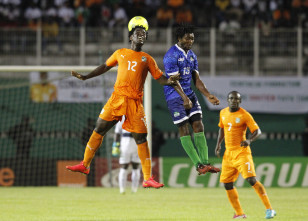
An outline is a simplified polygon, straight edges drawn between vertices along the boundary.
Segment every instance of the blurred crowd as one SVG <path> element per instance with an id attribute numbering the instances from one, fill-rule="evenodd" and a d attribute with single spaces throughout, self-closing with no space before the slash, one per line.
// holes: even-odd
<path id="1" fill-rule="evenodd" d="M 192 23 L 200 27 L 216 27 L 222 30 L 230 28 L 235 29 L 245 27 L 251 27 L 257 25 L 262 28 L 277 27 L 294 27 L 301 25 L 308 28 L 307 22 L 308 18 L 308 0 L 0 0 L 0 27 L 24 27 L 35 28 L 39 25 L 44 25 L 52 27 L 78 27 L 84 25 L 88 27 L 105 27 L 126 26 L 129 19 L 136 15 L 140 15 L 147 18 L 151 27 L 169 27 L 183 22 L 188 23 Z"/>

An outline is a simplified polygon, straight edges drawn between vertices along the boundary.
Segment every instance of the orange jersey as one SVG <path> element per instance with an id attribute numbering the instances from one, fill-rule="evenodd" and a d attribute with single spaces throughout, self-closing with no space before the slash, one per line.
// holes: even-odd
<path id="1" fill-rule="evenodd" d="M 144 83 L 147 76 L 148 72 L 150 72 L 154 79 L 158 79 L 162 76 L 163 72 L 159 69 L 154 59 L 148 54 L 144 52 L 137 52 L 130 49 L 123 48 L 114 52 L 112 56 L 107 59 L 106 64 L 108 66 L 116 66 L 118 63 L 118 72 L 117 79 L 114 86 L 114 92 L 121 95 L 136 99 L 141 98 L 143 94 Z"/>
<path id="2" fill-rule="evenodd" d="M 246 134 L 247 126 L 251 132 L 252 134 L 255 130 L 259 129 L 259 127 L 249 112 L 242 108 L 235 112 L 231 112 L 229 111 L 229 107 L 227 107 L 220 111 L 220 120 L 218 125 L 219 127 L 224 129 L 225 140 L 225 144 L 226 150 L 236 150 L 244 148 L 240 146 L 241 142 L 242 141 L 246 140 Z"/>

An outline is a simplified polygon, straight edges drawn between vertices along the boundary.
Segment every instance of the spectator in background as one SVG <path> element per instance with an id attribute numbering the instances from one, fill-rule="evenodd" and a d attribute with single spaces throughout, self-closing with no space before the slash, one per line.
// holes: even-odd
<path id="1" fill-rule="evenodd" d="M 290 11 L 282 6 L 278 7 L 273 13 L 273 23 L 274 27 L 278 28 L 285 27 L 290 27 L 292 26 L 291 22 L 291 18 Z"/>
<path id="2" fill-rule="evenodd" d="M 47 103 L 55 102 L 57 99 L 57 87 L 53 84 L 49 82 L 48 81 L 48 73 L 43 71 L 39 73 L 40 81 L 41 82 L 31 85 L 30 91 L 31 95 L 31 100 L 38 103 L 41 102 L 49 102 Z"/>
<path id="3" fill-rule="evenodd" d="M 122 39 L 123 33 L 122 35 L 121 28 L 123 28 L 127 23 L 127 16 L 125 11 L 123 7 L 119 6 L 121 5 L 117 3 L 113 5 L 115 6 L 114 7 L 113 16 L 109 23 L 109 27 L 114 28 L 113 31 L 113 35 L 114 39 Z M 120 31 L 119 29 L 120 28 Z"/>
<path id="4" fill-rule="evenodd" d="M 20 0 L 16 0 L 14 1 L 0 1 L 0 25 L 3 26 L 16 27 L 14 26 L 20 25 L 20 19 L 22 16 L 22 12 L 20 6 L 21 3 Z"/>
<path id="5" fill-rule="evenodd" d="M 167 4 L 173 11 L 174 17 L 177 13 L 178 9 L 182 6 L 184 6 L 185 0 L 167 0 Z"/>
<path id="6" fill-rule="evenodd" d="M 262 4 L 260 1 L 258 4 L 258 25 L 261 31 L 261 34 L 263 34 L 263 36 L 269 36 L 272 28 L 273 27 L 272 18 L 270 11 L 265 1 L 262 1 Z"/>
<path id="7" fill-rule="evenodd" d="M 193 22 L 193 15 L 191 10 L 189 6 L 183 6 L 181 7 L 177 10 L 177 12 L 175 18 L 176 23 L 175 25 L 184 23 L 188 24 L 192 24 Z"/>
<path id="8" fill-rule="evenodd" d="M 91 27 L 99 27 L 101 24 L 101 6 L 103 2 L 103 0 L 87 0 L 89 1 L 85 1 L 86 7 L 88 8 L 89 14 L 88 21 L 87 25 Z"/>
<path id="9" fill-rule="evenodd" d="M 104 27 L 108 27 L 109 22 L 111 18 L 112 12 L 111 14 L 111 9 L 108 4 L 103 3 L 101 7 L 101 14 L 102 26 Z"/>
<path id="10" fill-rule="evenodd" d="M 29 21 L 28 27 L 36 29 L 38 18 L 28 20 L 28 18 L 22 20 L 24 12 L 33 5 L 40 10 L 46 10 L 51 4 L 60 9 L 67 4 L 67 8 L 64 14 L 68 14 L 68 10 L 76 10 L 76 16 L 72 18 L 68 19 L 70 24 L 66 20 L 63 24 L 63 17 L 57 21 L 61 27 L 70 27 L 76 25 L 86 24 L 86 26 L 95 27 L 105 26 L 109 23 L 110 17 L 107 22 L 102 15 L 102 8 L 112 6 L 115 4 L 121 4 L 122 8 L 128 13 L 127 17 L 132 17 L 136 15 L 144 15 L 148 20 L 152 28 L 157 23 L 155 19 L 159 9 L 160 5 L 167 4 L 173 12 L 175 16 L 185 2 L 189 5 L 193 15 L 199 15 L 193 18 L 196 25 L 206 27 L 213 26 L 213 22 L 216 18 L 217 28 L 221 21 L 225 20 L 225 13 L 235 13 L 239 17 L 244 17 L 240 20 L 242 27 L 252 27 L 255 23 L 256 16 L 260 20 L 260 8 L 264 8 L 265 5 L 272 12 L 282 6 L 286 10 L 290 11 L 291 23 L 291 27 L 297 25 L 300 19 L 301 14 L 308 14 L 308 0 L 245 0 L 163 0 L 131 0 L 127 1 L 119 0 L 56 0 L 52 1 L 48 0 L 22 1 L 20 0 L 0 1 L 0 26 L 22 26 Z M 48 13 L 43 16 L 50 16 Z M 36 13 L 28 13 L 35 15 Z"/>
<path id="11" fill-rule="evenodd" d="M 78 26 L 83 26 L 87 24 L 90 16 L 90 12 L 89 8 L 86 7 L 85 2 L 86 1 L 76 1 L 74 2 L 75 12 L 75 18 Z"/>
<path id="12" fill-rule="evenodd" d="M 137 15 L 143 16 L 147 18 L 149 21 L 149 16 L 147 14 L 148 9 L 146 8 L 144 0 L 132 0 L 132 4 L 130 6 L 128 10 L 129 16 L 127 17 L 133 17 Z"/>
<path id="13" fill-rule="evenodd" d="M 35 132 L 32 126 L 34 119 L 28 116 L 23 116 L 20 123 L 10 128 L 8 132 L 8 137 L 13 140 L 17 148 L 16 153 L 16 159 L 19 160 L 24 160 L 29 158 L 30 156 L 30 151 L 32 144 L 33 139 L 35 136 Z"/>
<path id="14" fill-rule="evenodd" d="M 55 7 L 56 6 L 59 8 L 60 7 L 67 2 L 69 2 L 69 0 L 54 0 Z"/>
<path id="15" fill-rule="evenodd" d="M 291 7 L 291 18 L 292 16 L 293 23 L 298 24 L 300 15 L 301 15 L 302 9 L 302 5 L 301 0 L 292 0 Z"/>
<path id="16" fill-rule="evenodd" d="M 41 25 L 42 10 L 34 3 L 32 1 L 29 6 L 27 6 L 24 13 L 25 23 L 26 27 L 28 27 L 31 31 L 26 35 L 21 35 L 21 37 L 18 33 L 13 36 L 11 40 L 15 46 L 14 47 L 18 46 L 18 42 L 19 40 L 21 45 L 20 49 L 23 51 L 27 51 L 27 47 L 35 45 L 36 39 L 36 33 L 37 27 Z"/>
<path id="17" fill-rule="evenodd" d="M 156 26 L 159 28 L 165 28 L 172 25 L 173 19 L 173 12 L 171 8 L 166 5 L 162 5 L 157 11 L 156 16 Z"/>
<path id="18" fill-rule="evenodd" d="M 124 27 L 127 23 L 127 15 L 124 9 L 120 4 L 116 3 L 117 4 L 114 4 L 113 18 L 111 19 L 109 23 L 109 27 Z"/>
<path id="19" fill-rule="evenodd" d="M 8 23 L 10 27 L 15 27 L 19 25 L 21 16 L 21 11 L 19 7 L 16 7 L 16 5 L 10 4 L 9 3 L 7 7 L 6 10 L 7 8 L 6 15 L 7 23 Z"/>
<path id="20" fill-rule="evenodd" d="M 149 20 L 150 26 L 155 26 L 156 21 L 155 20 L 156 14 L 159 8 L 162 4 L 162 0 L 144 0 L 146 9 L 146 14 L 147 12 L 146 16 L 148 16 L 150 21 Z"/>
<path id="21" fill-rule="evenodd" d="M 228 7 L 230 3 L 230 1 L 228 0 L 215 0 L 216 18 L 216 26 L 219 26 L 221 22 L 225 20 L 226 18 L 226 12 Z"/>
<path id="22" fill-rule="evenodd" d="M 0 24 L 1 26 L 10 27 L 8 28 L 14 27 L 14 28 L 19 26 L 23 23 L 21 22 L 22 14 L 20 8 L 13 4 L 12 3 L 6 4 L 5 5 L 4 3 L 0 5 L 0 14 L 3 16 L 0 16 Z M 6 44 L 4 42 L 8 42 L 10 46 L 10 53 L 18 53 L 19 51 L 23 51 L 25 48 L 27 38 L 24 36 L 20 35 L 18 31 L 16 30 L 11 30 L 10 32 L 10 36 L 11 37 L 7 38 L 4 37 L 2 42 L 0 42 L 1 46 Z"/>
<path id="23" fill-rule="evenodd" d="M 48 2 L 48 5 L 47 3 L 46 7 L 43 12 L 43 16 L 46 17 L 51 17 L 57 21 L 58 16 L 57 7 L 52 3 L 54 2 Z"/>
<path id="24" fill-rule="evenodd" d="M 74 11 L 70 6 L 69 8 L 69 2 L 66 1 L 59 7 L 58 12 L 59 22 L 60 27 L 72 27 L 74 24 L 74 20 L 75 16 Z"/>
<path id="25" fill-rule="evenodd" d="M 27 21 L 27 23 L 28 27 L 34 30 L 36 30 L 37 26 L 40 25 L 40 20 L 42 16 L 42 11 L 39 7 L 38 8 L 34 2 L 30 2 L 32 3 L 27 7 L 25 11 L 24 16 Z"/>
<path id="26" fill-rule="evenodd" d="M 241 24 L 245 27 L 250 27 L 254 25 L 254 23 L 257 12 L 256 8 L 257 0 L 242 0 L 243 4 L 243 24 Z"/>
<path id="27" fill-rule="evenodd" d="M 64 52 L 62 50 L 62 44 L 59 38 L 59 26 L 57 22 L 56 21 L 55 17 L 46 17 L 43 19 L 42 26 L 42 37 L 43 35 L 42 42 L 42 48 L 43 54 L 47 54 L 48 53 L 47 48 L 48 44 L 55 42 L 57 44 L 58 48 L 58 52 L 60 53 Z"/>
<path id="28" fill-rule="evenodd" d="M 308 14 L 308 0 L 303 0 L 302 5 L 302 13 L 307 16 Z"/>
<path id="29" fill-rule="evenodd" d="M 214 6 L 214 2 L 211 1 L 213 0 L 196 0 L 196 3 L 194 4 L 194 8 L 192 8 L 192 11 L 194 15 L 198 15 L 193 17 L 195 18 L 194 19 L 196 26 L 201 27 L 210 27 L 214 26 L 214 23 L 215 19 L 213 18 L 215 14 L 214 9 L 213 11 Z"/>
<path id="30" fill-rule="evenodd" d="M 256 5 L 257 14 L 257 18 L 260 22 L 260 20 L 264 20 L 266 18 L 268 19 L 270 15 L 268 8 L 268 5 L 266 0 L 260 0 Z"/>
<path id="31" fill-rule="evenodd" d="M 227 13 L 230 15 L 231 14 L 235 16 L 236 16 L 236 20 L 240 23 L 241 23 L 243 14 L 242 3 L 241 5 L 241 0 L 230 0 L 230 4 L 228 8 Z"/>
<path id="32" fill-rule="evenodd" d="M 237 19 L 236 15 L 232 14 L 228 14 L 230 15 L 227 15 L 225 20 L 222 21 L 219 25 L 219 31 L 220 31 L 224 32 L 227 36 L 228 37 L 232 39 L 235 37 L 236 33 L 241 27 L 241 26 Z"/>
<path id="33" fill-rule="evenodd" d="M 222 32 L 223 39 L 225 39 L 222 43 L 224 50 L 226 53 L 226 55 L 233 55 L 236 51 L 236 41 L 237 31 L 240 30 L 241 26 L 237 19 L 237 16 L 234 14 L 226 14 L 225 19 L 219 25 L 219 31 Z"/>
<path id="34" fill-rule="evenodd" d="M 215 5 L 218 9 L 219 10 L 223 12 L 227 10 L 227 9 L 230 4 L 230 0 L 215 0 Z"/>
<path id="35" fill-rule="evenodd" d="M 270 42 L 271 44 L 271 39 L 269 39 L 270 35 L 271 35 L 272 25 L 272 21 L 267 18 L 262 19 L 259 23 L 259 27 L 261 31 L 261 33 L 264 39 L 263 44 L 264 45 L 265 45 L 268 50 L 271 47 Z"/>
<path id="36" fill-rule="evenodd" d="M 276 0 L 270 0 L 269 3 L 269 9 L 271 12 L 275 11 L 278 7 L 278 2 L 277 4 Z"/>

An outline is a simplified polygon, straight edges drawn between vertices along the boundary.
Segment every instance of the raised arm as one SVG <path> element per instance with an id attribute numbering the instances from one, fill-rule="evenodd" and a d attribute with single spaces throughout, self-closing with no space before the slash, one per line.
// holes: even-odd
<path id="1" fill-rule="evenodd" d="M 215 153 L 217 157 L 220 157 L 221 145 L 221 144 L 224 139 L 224 129 L 222 128 L 220 128 L 218 132 L 217 142 L 215 150 Z"/>
<path id="2" fill-rule="evenodd" d="M 86 75 L 82 75 L 75 71 L 73 71 L 72 70 L 71 75 L 81 80 L 86 80 L 103 74 L 112 68 L 112 66 L 108 66 L 105 64 L 103 64 L 99 66 L 88 74 Z"/>
<path id="3" fill-rule="evenodd" d="M 209 101 L 210 102 L 214 105 L 219 105 L 220 102 L 218 98 L 210 93 L 207 89 L 205 85 L 201 80 L 198 72 L 197 71 L 193 71 L 192 73 L 193 81 L 196 87 Z"/>

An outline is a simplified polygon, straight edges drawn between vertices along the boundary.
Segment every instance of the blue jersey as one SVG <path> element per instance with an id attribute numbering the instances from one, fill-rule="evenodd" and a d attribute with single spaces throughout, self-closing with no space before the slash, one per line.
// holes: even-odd
<path id="1" fill-rule="evenodd" d="M 176 44 L 169 49 L 165 55 L 163 60 L 166 74 L 168 78 L 173 75 L 180 73 L 180 79 L 179 81 L 184 92 L 188 96 L 195 92 L 191 89 L 191 84 L 192 74 L 193 70 L 198 72 L 198 65 L 197 56 L 190 49 L 186 55 L 185 51 Z M 181 96 L 176 92 L 172 86 L 164 86 L 164 90 L 165 96 L 167 101 Z"/>

